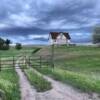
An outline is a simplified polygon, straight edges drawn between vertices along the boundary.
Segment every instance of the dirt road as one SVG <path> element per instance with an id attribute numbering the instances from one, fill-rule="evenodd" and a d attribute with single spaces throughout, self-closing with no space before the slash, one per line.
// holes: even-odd
<path id="1" fill-rule="evenodd" d="M 24 74 L 21 70 L 22 69 L 18 68 L 19 67 L 17 63 L 16 66 L 17 68 L 16 71 L 19 76 L 19 81 L 21 94 L 21 100 L 37 100 L 35 99 L 36 91 L 33 87 L 32 87 Z"/>
<path id="2" fill-rule="evenodd" d="M 44 93 L 40 93 L 38 96 L 38 100 L 100 100 L 100 98 L 98 98 L 98 95 L 94 93 L 93 95 L 90 95 L 86 93 L 83 93 L 79 91 L 68 85 L 62 83 L 58 81 L 56 81 L 51 78 L 47 76 L 43 76 L 45 79 L 52 83 L 52 85 L 53 89 L 49 91 Z M 37 74 L 41 74 L 39 73 L 37 72 Z"/>
<path id="3" fill-rule="evenodd" d="M 21 95 L 21 100 L 100 100 L 100 99 L 99 97 L 98 99 L 96 94 L 92 96 L 89 95 L 85 93 L 81 93 L 80 91 L 76 90 L 70 86 L 68 85 L 66 85 L 60 82 L 54 80 L 46 76 L 43 77 L 52 83 L 52 87 L 53 87 L 52 89 L 46 92 L 42 93 L 35 92 L 37 91 L 33 88 L 35 87 L 32 87 L 24 74 L 21 70 L 20 68 L 18 69 L 16 69 L 16 71 L 19 76 L 20 80 L 19 80 Z M 17 68 L 19 67 L 18 62 L 17 61 L 16 66 Z"/>

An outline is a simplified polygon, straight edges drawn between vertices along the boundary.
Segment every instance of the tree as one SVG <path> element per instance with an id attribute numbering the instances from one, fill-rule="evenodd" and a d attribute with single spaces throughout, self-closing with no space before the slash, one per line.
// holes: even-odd
<path id="1" fill-rule="evenodd" d="M 8 39 L 6 39 L 5 42 L 6 45 L 8 45 L 12 42 Z"/>
<path id="2" fill-rule="evenodd" d="M 18 50 L 22 49 L 22 44 L 20 43 L 16 43 L 15 48 Z"/>
<path id="3" fill-rule="evenodd" d="M 94 44 L 99 43 L 100 43 L 100 26 L 96 26 L 98 27 L 95 27 L 93 35 L 93 43 L 96 43 Z"/>
<path id="4" fill-rule="evenodd" d="M 10 46 L 11 41 L 8 39 L 5 40 L 5 44 L 4 47 L 5 45 L 4 49 L 7 50 L 11 47 Z"/>
<path id="5" fill-rule="evenodd" d="M 5 42 L 1 37 L 0 40 L 0 50 L 4 49 L 3 48 L 3 46 Z"/>
<path id="6" fill-rule="evenodd" d="M 10 42 L 11 44 L 10 40 L 6 39 L 8 40 L 5 40 L 1 38 L 0 39 L 0 50 L 8 50 L 10 47 Z"/>

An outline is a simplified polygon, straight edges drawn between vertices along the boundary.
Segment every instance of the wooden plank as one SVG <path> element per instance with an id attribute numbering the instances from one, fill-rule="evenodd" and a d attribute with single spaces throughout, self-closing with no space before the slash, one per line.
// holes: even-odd
<path id="1" fill-rule="evenodd" d="M 1 69 L 3 65 L 14 65 L 12 64 L 1 64 Z"/>
<path id="2" fill-rule="evenodd" d="M 1 56 L 0 58 L 0 72 L 1 70 Z"/>
<path id="3" fill-rule="evenodd" d="M 42 57 L 40 55 L 40 69 L 42 66 Z"/>
<path id="4" fill-rule="evenodd" d="M 13 67 L 15 67 L 15 60 L 13 55 Z"/>
<path id="5" fill-rule="evenodd" d="M 12 60 L 3 59 L 5 60 L 1 60 L 1 61 L 6 62 L 6 61 L 11 62 L 13 62 L 13 58 Z"/>

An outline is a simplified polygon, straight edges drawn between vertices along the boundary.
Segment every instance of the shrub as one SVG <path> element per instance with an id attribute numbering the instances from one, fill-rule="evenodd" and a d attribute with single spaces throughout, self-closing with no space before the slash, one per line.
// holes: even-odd
<path id="1" fill-rule="evenodd" d="M 0 39 L 0 50 L 9 50 L 10 46 L 9 44 L 11 43 L 10 40 L 6 39 L 8 40 L 5 40 L 1 38 Z"/>
<path id="2" fill-rule="evenodd" d="M 16 43 L 15 49 L 16 48 L 18 50 L 22 49 L 22 45 L 20 43 Z"/>

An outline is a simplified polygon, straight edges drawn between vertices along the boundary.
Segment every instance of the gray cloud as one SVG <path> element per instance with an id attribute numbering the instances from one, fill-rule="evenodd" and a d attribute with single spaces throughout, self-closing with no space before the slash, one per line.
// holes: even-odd
<path id="1" fill-rule="evenodd" d="M 46 29 L 52 29 L 54 26 L 55 30 L 56 28 L 60 28 L 59 25 L 62 25 L 61 29 L 62 28 L 67 29 L 70 23 L 71 28 L 72 27 L 79 27 L 81 23 L 83 25 L 81 26 L 91 25 L 89 26 L 93 25 L 92 26 L 100 22 L 99 18 L 100 14 L 99 13 L 99 0 L 95 1 L 96 0 L 83 0 L 85 1 L 79 0 L 43 0 L 13 0 L 15 1 L 9 0 L 1 0 L 2 3 L 0 5 L 1 10 L 0 13 L 0 20 L 2 20 L 2 23 L 0 24 L 1 28 L 17 26 L 22 27 L 26 27 L 33 26 L 42 28 Z M 91 23 L 91 21 L 93 22 L 95 23 Z M 56 24 L 53 24 L 54 23 Z"/>
<path id="2" fill-rule="evenodd" d="M 68 31 L 71 33 L 76 34 L 81 32 L 82 34 L 87 33 L 91 33 L 92 31 L 92 29 L 95 25 L 100 24 L 100 15 L 99 11 L 100 7 L 100 0 L 12 0 L 1 0 L 0 7 L 0 31 L 2 36 L 22 36 L 26 38 L 27 40 L 27 36 L 31 34 L 36 34 L 40 35 L 43 34 L 43 35 L 48 33 L 51 31 Z M 46 39 L 39 37 L 41 38 L 37 38 L 34 40 L 44 40 Z M 20 39 L 21 41 L 21 38 Z"/>

